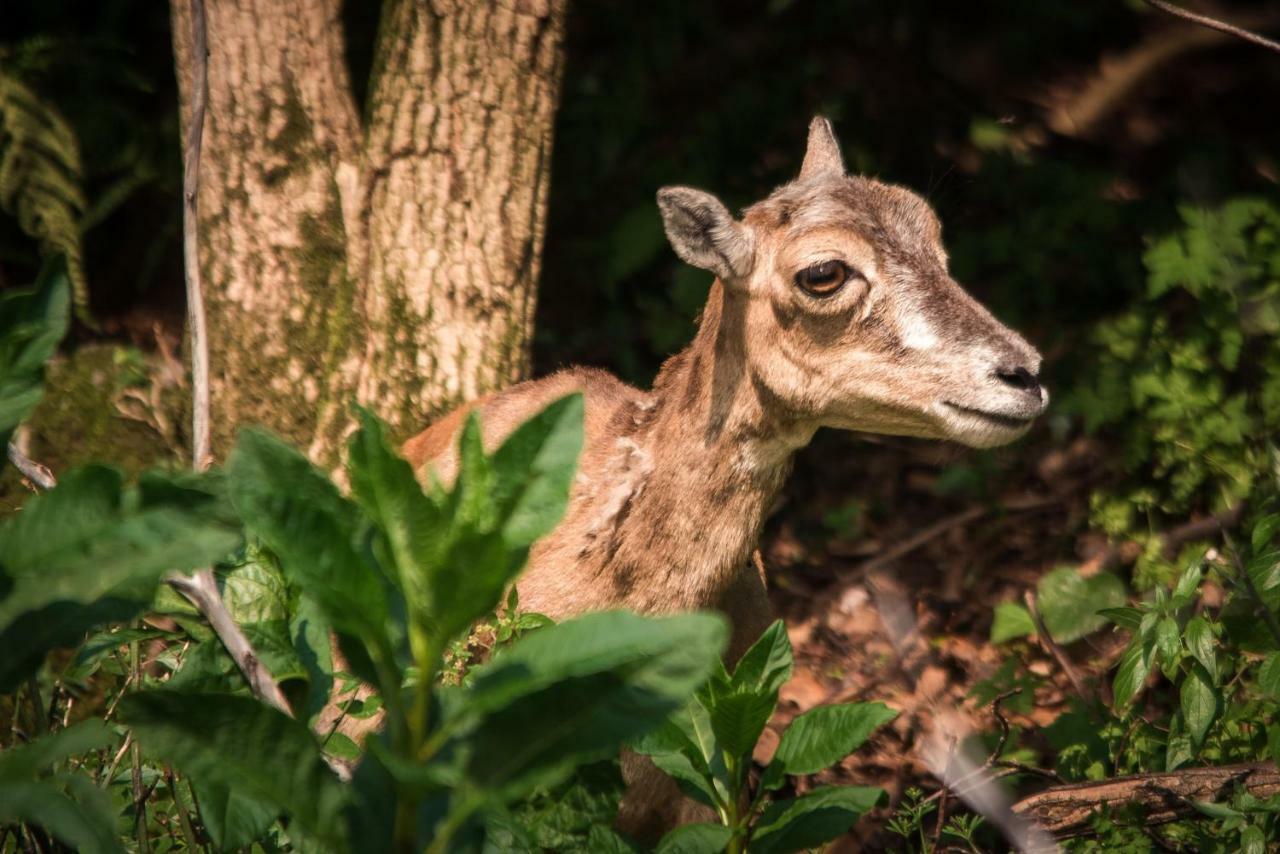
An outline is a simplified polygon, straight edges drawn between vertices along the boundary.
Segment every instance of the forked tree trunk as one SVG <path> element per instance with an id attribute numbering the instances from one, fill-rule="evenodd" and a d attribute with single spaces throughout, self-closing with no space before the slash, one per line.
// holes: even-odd
<path id="1" fill-rule="evenodd" d="M 340 0 L 208 0 L 209 97 L 199 190 L 200 256 L 209 319 L 215 455 L 224 452 L 237 425 L 265 424 L 307 449 L 314 460 L 331 465 L 337 460 L 353 400 L 368 404 L 405 433 L 452 405 L 518 378 L 526 369 L 544 226 L 553 115 L 558 99 L 566 0 L 385 0 L 364 122 L 359 115 L 346 66 Z M 190 43 L 189 1 L 171 0 L 179 84 L 186 98 Z"/>

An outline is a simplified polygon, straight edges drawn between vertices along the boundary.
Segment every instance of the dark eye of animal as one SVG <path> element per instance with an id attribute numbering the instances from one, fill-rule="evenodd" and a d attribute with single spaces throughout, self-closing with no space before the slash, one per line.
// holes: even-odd
<path id="1" fill-rule="evenodd" d="M 818 297 L 825 297 L 833 295 L 851 278 L 857 274 L 843 262 L 836 260 L 827 260 L 810 266 L 799 271 L 795 277 L 796 284 L 809 294 Z"/>

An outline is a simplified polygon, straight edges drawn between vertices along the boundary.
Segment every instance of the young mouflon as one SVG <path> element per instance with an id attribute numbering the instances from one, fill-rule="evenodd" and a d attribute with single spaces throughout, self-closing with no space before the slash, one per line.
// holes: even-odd
<path id="1" fill-rule="evenodd" d="M 585 440 L 566 516 L 553 532 L 535 545 L 517 585 L 522 608 L 560 618 L 595 609 L 625 607 L 648 613 L 714 607 L 733 621 L 732 658 L 744 651 L 771 621 L 762 578 L 749 564 L 767 511 L 790 470 L 792 457 L 820 427 L 953 440 L 978 448 L 1004 444 L 1022 436 L 1047 406 L 1048 395 L 1037 379 L 1041 357 L 1023 338 L 1000 323 L 950 277 L 938 218 L 922 198 L 903 188 L 847 174 L 830 123 L 815 117 L 799 176 L 735 218 L 715 196 L 687 187 L 665 187 L 656 194 L 667 236 L 679 258 L 716 276 L 692 344 L 665 362 L 650 391 L 633 388 L 601 370 L 575 367 L 495 393 L 458 409 L 404 444 L 405 457 L 424 477 L 431 466 L 446 483 L 455 474 L 457 434 L 468 411 L 480 409 L 486 446 L 494 447 L 516 426 L 556 398 L 578 390 L 585 396 Z M 650 820 L 645 802 L 666 797 L 656 790 L 643 798 L 631 792 L 624 804 L 623 824 L 637 830 Z"/>

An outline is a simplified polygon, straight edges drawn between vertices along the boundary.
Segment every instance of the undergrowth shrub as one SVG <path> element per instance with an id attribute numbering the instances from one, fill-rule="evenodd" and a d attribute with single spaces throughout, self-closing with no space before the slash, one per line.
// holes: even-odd
<path id="1" fill-rule="evenodd" d="M 1144 256 L 1148 284 L 1143 298 L 1126 312 L 1099 325 L 1090 341 L 1098 353 L 1095 364 L 1069 396 L 1067 407 L 1082 418 L 1087 429 L 1107 435 L 1119 447 L 1122 475 L 1093 496 L 1093 522 L 1113 537 L 1134 539 L 1147 545 L 1137 567 L 1137 583 L 1145 588 L 1176 573 L 1176 563 L 1162 559 L 1156 533 L 1169 519 L 1183 518 L 1195 511 L 1223 511 L 1247 499 L 1275 465 L 1274 438 L 1280 428 L 1280 208 L 1267 199 L 1235 199 L 1216 209 L 1182 208 L 1183 229 L 1153 242 Z"/>

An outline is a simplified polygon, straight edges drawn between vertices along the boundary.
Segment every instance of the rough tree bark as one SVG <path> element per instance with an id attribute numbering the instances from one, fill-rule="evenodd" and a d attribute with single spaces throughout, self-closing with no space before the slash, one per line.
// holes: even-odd
<path id="1" fill-rule="evenodd" d="M 553 115 L 558 100 L 566 0 L 385 0 L 364 119 L 355 102 L 345 58 L 340 0 L 209 0 L 209 96 L 199 198 L 200 255 L 209 322 L 215 455 L 225 451 L 237 425 L 263 423 L 305 448 L 318 463 L 336 463 L 354 400 L 370 405 L 401 431 L 412 431 L 446 408 L 518 378 L 526 369 L 544 226 Z M 188 0 L 171 0 L 177 66 L 184 100 L 187 92 Z"/>

